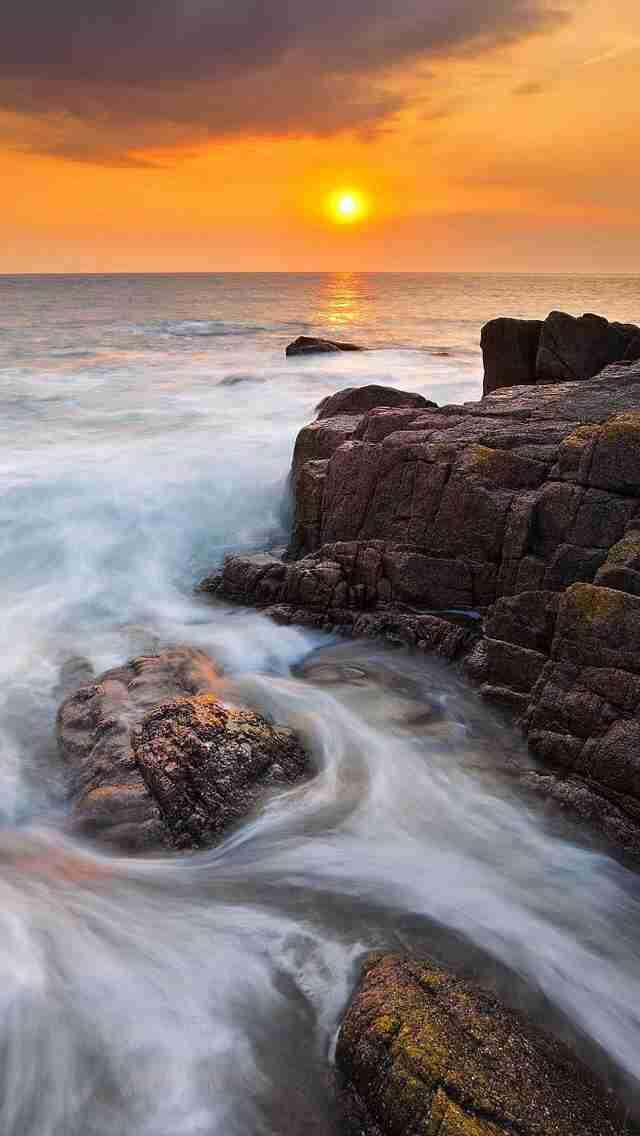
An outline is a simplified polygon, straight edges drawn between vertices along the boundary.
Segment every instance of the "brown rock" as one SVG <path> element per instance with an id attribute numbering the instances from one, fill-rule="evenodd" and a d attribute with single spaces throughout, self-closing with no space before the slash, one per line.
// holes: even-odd
<path id="1" fill-rule="evenodd" d="M 640 529 L 633 528 L 626 532 L 620 541 L 609 549 L 606 560 L 599 570 L 595 578 L 595 583 L 604 587 L 612 588 L 629 593 L 636 596 L 640 596 Z"/>
<path id="2" fill-rule="evenodd" d="M 338 342 L 316 337 L 300 336 L 286 347 L 286 357 L 305 355 L 361 351 L 362 347 L 350 343 Z"/>
<path id="3" fill-rule="evenodd" d="M 554 656 L 580 666 L 591 667 L 609 667 L 640 673 L 640 598 L 612 589 L 585 584 L 575 584 L 563 594 L 560 604 L 554 644 Z"/>
<path id="4" fill-rule="evenodd" d="M 489 637 L 547 654 L 550 652 L 560 598 L 557 593 L 541 591 L 537 592 L 524 592 L 516 596 L 499 598 L 491 609 L 485 621 L 485 634 Z"/>
<path id="5" fill-rule="evenodd" d="M 627 350 L 640 331 L 635 326 L 609 323 L 605 318 L 587 313 L 578 319 L 558 311 L 551 313 L 542 326 L 536 366 L 537 383 L 554 383 L 590 379 L 610 364 L 623 359 Z"/>
<path id="6" fill-rule="evenodd" d="M 624 361 L 633 362 L 640 360 L 640 331 L 635 337 L 631 339 L 624 356 Z"/>
<path id="7" fill-rule="evenodd" d="M 329 459 L 342 444 L 358 436 L 359 427 L 364 420 L 363 416 L 341 414 L 325 420 L 318 420 L 302 428 L 297 436 L 292 463 L 292 473 L 294 480 L 307 462 Z"/>
<path id="8" fill-rule="evenodd" d="M 577 802 L 586 817 L 585 793 L 607 801 L 607 835 L 640 820 L 640 787 L 633 771 L 633 730 L 626 724 L 640 712 L 628 694 L 640 671 L 640 543 L 640 364 L 629 362 L 582 381 L 498 389 L 478 403 L 437 409 L 406 406 L 370 405 L 359 388 L 323 403 L 322 418 L 300 433 L 294 469 L 295 524 L 287 561 L 265 556 L 231 557 L 210 586 L 220 594 L 275 610 L 278 618 L 353 634 L 376 635 L 469 661 L 469 671 L 486 696 L 512 706 L 521 717 L 534 753 L 554 769 L 554 798 Z M 482 645 L 466 631 L 458 642 L 448 623 L 432 611 L 489 609 Z M 616 342 L 631 331 L 594 318 L 569 323 L 577 343 L 584 330 Z M 610 760 L 621 773 L 615 787 L 596 753 L 615 754 Z M 613 728 L 611 747 L 589 749 Z M 563 785 L 569 776 L 580 779 L 579 791 Z M 627 820 L 613 823 L 613 809 Z"/>
<path id="9" fill-rule="evenodd" d="M 484 364 L 484 374 L 483 395 L 487 395 L 500 388 L 536 383 L 536 362 L 543 321 L 502 318 L 491 320 L 482 328 L 481 341 Z"/>
<path id="10" fill-rule="evenodd" d="M 166 703 L 151 711 L 132 733 L 133 752 L 144 781 L 157 806 L 171 847 L 178 849 L 196 848 L 211 844 L 233 823 L 250 813 L 267 788 L 293 784 L 309 773 L 308 757 L 291 731 L 270 725 L 263 717 L 249 710 L 225 707 L 212 693 Z"/>
<path id="11" fill-rule="evenodd" d="M 432 962 L 387 955 L 369 959 L 344 1020 L 337 1044 L 336 1063 L 347 1081 L 350 1114 L 360 1126 L 350 1129 L 368 1136 L 405 1136 L 419 1132 L 429 1136 L 596 1136 L 623 1136 L 627 1130 L 623 1114 L 599 1080 L 562 1044 L 533 1027 L 521 1015 L 505 1008 L 491 993 Z"/>
<path id="12" fill-rule="evenodd" d="M 361 415 L 375 408 L 421 408 L 436 407 L 435 403 L 416 393 L 402 391 L 395 388 L 371 384 L 360 387 L 344 389 L 324 399 L 316 408 L 318 419 L 326 419 L 341 415 Z"/>
<path id="13" fill-rule="evenodd" d="M 508 419 L 511 427 L 516 421 L 538 424 L 542 422 L 566 423 L 566 434 L 570 433 L 571 424 L 575 425 L 604 422 L 614 414 L 637 409 L 640 404 L 640 365 L 632 363 L 621 366 L 611 365 L 595 377 L 582 382 L 562 381 L 542 387 L 538 384 L 498 390 L 479 402 L 467 403 L 455 408 L 455 414 L 465 413 L 476 418 L 490 418 L 497 421 Z M 441 408 L 444 415 L 449 408 Z"/>
<path id="14" fill-rule="evenodd" d="M 71 831 L 129 853 L 161 848 L 200 846 L 206 839 L 213 838 L 255 804 L 260 789 L 301 776 L 308 760 L 289 732 L 273 727 L 251 711 L 226 709 L 212 692 L 221 689 L 221 678 L 213 662 L 204 652 L 186 647 L 164 650 L 158 655 L 135 659 L 80 688 L 63 702 L 58 715 L 58 745 L 68 773 L 69 794 L 73 804 Z M 190 764 L 197 752 L 201 764 L 196 772 Z M 181 817 L 176 816 L 180 800 L 185 810 Z M 163 765 L 171 754 L 172 771 Z"/>

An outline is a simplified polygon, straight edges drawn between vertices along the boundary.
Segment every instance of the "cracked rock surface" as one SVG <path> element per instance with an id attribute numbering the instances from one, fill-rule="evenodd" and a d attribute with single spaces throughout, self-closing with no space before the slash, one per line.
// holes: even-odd
<path id="1" fill-rule="evenodd" d="M 338 1039 L 336 1061 L 347 1082 L 345 1101 L 350 1133 L 354 1136 L 407 1136 L 419 1133 L 429 1136 L 632 1136 L 638 1130 L 624 1121 L 602 1084 L 576 1058 L 567 1046 L 543 1034 L 518 1014 L 507 1009 L 487 991 L 432 962 L 392 955 L 371 956 L 345 1016 Z"/>
<path id="2" fill-rule="evenodd" d="M 446 407 L 395 405 L 346 414 L 338 398 L 334 417 L 323 407 L 322 418 L 300 430 L 291 475 L 295 509 L 290 544 L 285 557 L 269 553 L 228 557 L 221 572 L 203 582 L 202 590 L 264 608 L 277 619 L 359 636 L 382 636 L 464 663 L 485 698 L 516 711 L 542 769 L 532 770 L 528 786 L 594 825 L 610 840 L 634 855 L 640 854 L 640 769 L 636 739 L 640 715 L 640 363 L 627 360 L 579 382 L 539 383 L 500 389 L 479 402 Z"/>
<path id="3" fill-rule="evenodd" d="M 72 801 L 71 831 L 113 848 L 133 852 L 162 848 L 170 850 L 197 848 L 213 843 L 230 825 L 250 813 L 267 790 L 295 783 L 310 773 L 309 757 L 290 730 L 275 726 L 254 711 L 225 705 L 219 697 L 220 675 L 208 654 L 194 648 L 178 647 L 133 660 L 83 684 L 65 698 L 58 715 L 58 740 Z"/>

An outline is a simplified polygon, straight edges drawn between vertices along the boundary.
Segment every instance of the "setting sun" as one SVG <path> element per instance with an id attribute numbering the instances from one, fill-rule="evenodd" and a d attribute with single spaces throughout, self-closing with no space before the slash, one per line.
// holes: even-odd
<path id="1" fill-rule="evenodd" d="M 362 193 L 356 190 L 340 190 L 335 192 L 330 196 L 328 204 L 329 212 L 333 220 L 338 223 L 345 224 L 354 223 L 365 218 L 368 212 L 368 202 Z"/>

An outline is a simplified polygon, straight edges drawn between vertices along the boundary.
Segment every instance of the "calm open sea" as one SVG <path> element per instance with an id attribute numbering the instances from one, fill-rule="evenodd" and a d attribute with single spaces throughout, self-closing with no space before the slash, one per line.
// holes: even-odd
<path id="1" fill-rule="evenodd" d="M 335 1131 L 323 1073 L 358 960 L 369 947 L 429 941 L 434 927 L 473 945 L 519 974 L 634 1079 L 640 1072 L 640 909 L 636 878 L 570 832 L 559 834 L 513 794 L 502 774 L 503 754 L 518 752 L 519 740 L 442 666 L 370 646 L 331 647 L 324 639 L 194 597 L 193 584 L 229 549 L 283 540 L 280 505 L 295 436 L 323 396 L 348 385 L 376 382 L 419 391 L 441 404 L 478 398 L 481 388 L 480 327 L 495 315 L 541 317 L 554 307 L 640 323 L 640 278 L 382 275 L 253 275 L 0 277 L 0 1050 L 0 1132 L 5 1136 L 290 1136 Z M 236 675 L 249 699 L 284 721 L 307 723 L 319 772 L 310 786 L 281 798 L 205 856 L 162 862 L 108 861 L 110 876 L 70 884 L 25 868 L 25 845 L 36 863 L 67 842 L 61 831 L 66 809 L 52 740 L 60 663 L 83 654 L 98 671 L 161 643 L 180 641 L 206 647 Z M 373 348 L 364 354 L 284 360 L 285 345 L 300 333 L 346 338 Z M 322 683 L 303 661 L 321 646 L 362 681 Z M 442 707 L 436 730 L 414 726 L 416 701 L 428 699 Z"/>

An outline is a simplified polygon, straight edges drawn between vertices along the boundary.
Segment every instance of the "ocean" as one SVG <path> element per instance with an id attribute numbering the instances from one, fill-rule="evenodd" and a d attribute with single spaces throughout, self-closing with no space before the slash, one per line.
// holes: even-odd
<path id="1" fill-rule="evenodd" d="M 504 755 L 518 759 L 522 742 L 442 665 L 370 645 L 340 644 L 195 595 L 193 586 L 230 551 L 284 543 L 284 492 L 295 436 L 322 398 L 343 387 L 374 382 L 416 391 L 443 404 L 477 399 L 481 392 L 480 327 L 495 315 L 542 317 L 554 308 L 640 323 L 640 278 L 340 274 L 331 275 L 0 276 L 0 605 L 0 1048 L 0 1131 L 6 1136 L 271 1136 L 337 1132 L 325 1075 L 340 1016 L 363 954 L 374 946 L 415 947 L 443 939 L 508 969 L 623 1072 L 630 1086 L 640 1073 L 640 914 L 637 878 L 574 830 L 559 831 L 517 796 L 504 772 Z M 105 872 L 74 884 L 31 873 L 23 864 L 74 847 L 64 833 L 67 804 L 54 739 L 60 668 L 69 658 L 86 657 L 97 671 L 177 641 L 203 646 L 234 675 L 249 701 L 304 729 L 312 744 L 318 774 L 304 790 L 284 794 L 206 855 L 140 862 L 79 850 Z M 367 353 L 285 360 L 285 345 L 300 334 L 319 334 L 367 345 Z M 420 699 L 438 703 L 447 727 L 430 732 L 411 725 L 410 707 Z M 321 681 L 311 664 L 318 651 L 344 668 L 364 675 L 360 683 Z"/>

